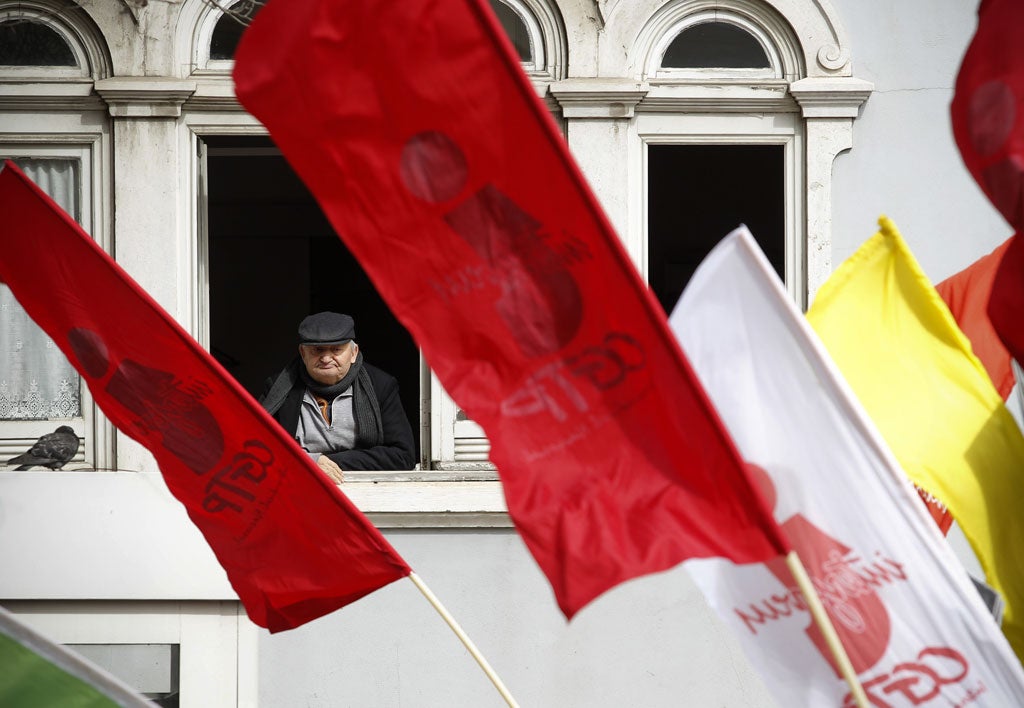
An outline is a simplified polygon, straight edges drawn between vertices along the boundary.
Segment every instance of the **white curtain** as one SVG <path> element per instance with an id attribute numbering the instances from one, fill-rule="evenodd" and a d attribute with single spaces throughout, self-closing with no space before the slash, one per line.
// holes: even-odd
<path id="1" fill-rule="evenodd" d="M 8 287 L 0 285 L 0 420 L 33 420 L 77 417 L 81 415 L 80 382 L 78 374 L 51 339 L 35 325 L 16 300 Z M 16 159 L 18 166 L 76 220 L 80 220 L 79 161 L 72 159 Z M 23 238 L 31 238 L 32 234 L 22 234 Z"/>

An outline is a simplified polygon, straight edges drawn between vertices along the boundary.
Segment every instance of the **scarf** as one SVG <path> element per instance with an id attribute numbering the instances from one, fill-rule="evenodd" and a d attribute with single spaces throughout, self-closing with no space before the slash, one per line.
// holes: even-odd
<path id="1" fill-rule="evenodd" d="M 371 447 L 383 444 L 383 431 L 379 403 L 369 374 L 363 366 L 363 354 L 359 352 L 354 363 L 343 379 L 332 385 L 327 385 L 316 382 L 309 375 L 300 358 L 296 357 L 276 376 L 267 394 L 261 404 L 272 416 L 281 408 L 291 391 L 300 383 L 316 395 L 331 400 L 353 387 L 353 412 L 356 422 L 357 445 L 361 447 Z"/>

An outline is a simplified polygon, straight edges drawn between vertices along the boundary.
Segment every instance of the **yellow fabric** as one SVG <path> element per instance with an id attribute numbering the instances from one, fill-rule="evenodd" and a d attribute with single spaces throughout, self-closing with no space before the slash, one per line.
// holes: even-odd
<path id="1" fill-rule="evenodd" d="M 923 272 L 890 220 L 880 218 L 881 230 L 836 270 L 820 290 L 806 316 L 911 480 L 946 504 L 972 546 L 991 584 L 1003 595 L 1005 610 L 1002 629 L 1018 658 L 1024 660 L 1024 510 L 1020 509 L 1024 486 L 1024 437 L 946 306 Z"/>

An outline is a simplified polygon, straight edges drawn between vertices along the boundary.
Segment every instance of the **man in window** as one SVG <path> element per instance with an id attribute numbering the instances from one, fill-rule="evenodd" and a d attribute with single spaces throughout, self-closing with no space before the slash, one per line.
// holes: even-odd
<path id="1" fill-rule="evenodd" d="M 414 468 L 416 458 L 411 427 L 400 401 L 397 379 L 365 362 L 355 339 L 354 321 L 350 316 L 332 312 L 321 312 L 306 317 L 298 327 L 298 355 L 278 374 L 268 380 L 259 402 L 299 443 L 332 479 L 341 483 L 344 470 L 405 470 Z"/>

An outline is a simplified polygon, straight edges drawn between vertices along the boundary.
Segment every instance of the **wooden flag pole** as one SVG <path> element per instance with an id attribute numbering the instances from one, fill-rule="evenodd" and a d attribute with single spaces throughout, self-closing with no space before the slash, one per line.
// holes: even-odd
<path id="1" fill-rule="evenodd" d="M 444 607 L 439 600 L 415 572 L 410 572 L 409 577 L 416 586 L 459 638 L 504 699 L 510 708 L 519 708 L 518 704 L 495 672 L 454 618 Z"/>
<path id="2" fill-rule="evenodd" d="M 787 565 L 797 584 L 800 589 L 815 622 L 821 631 L 838 666 L 842 675 L 850 687 L 852 695 L 858 708 L 870 708 L 869 702 L 850 660 L 826 611 L 817 592 L 814 587 L 802 562 L 795 551 L 790 551 L 786 558 Z"/>

